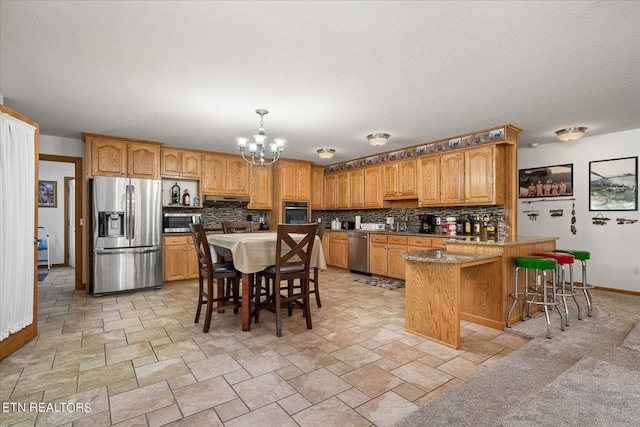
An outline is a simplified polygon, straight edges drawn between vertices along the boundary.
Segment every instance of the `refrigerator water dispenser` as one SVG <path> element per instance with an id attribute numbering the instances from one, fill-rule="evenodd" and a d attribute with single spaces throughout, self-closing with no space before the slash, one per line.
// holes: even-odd
<path id="1" fill-rule="evenodd" d="M 98 237 L 124 237 L 124 212 L 103 212 L 98 212 Z"/>

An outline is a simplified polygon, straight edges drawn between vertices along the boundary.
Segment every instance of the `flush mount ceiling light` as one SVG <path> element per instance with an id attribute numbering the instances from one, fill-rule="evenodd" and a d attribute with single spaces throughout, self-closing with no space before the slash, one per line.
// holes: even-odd
<path id="1" fill-rule="evenodd" d="M 368 139 L 370 144 L 374 146 L 381 146 L 387 143 L 388 139 L 389 139 L 390 135 L 386 133 L 375 133 L 367 136 L 367 140 Z"/>
<path id="2" fill-rule="evenodd" d="M 275 163 L 280 157 L 283 151 L 286 140 L 282 138 L 275 138 L 273 142 L 269 145 L 272 156 L 271 162 L 265 162 L 265 153 L 266 149 L 265 145 L 266 137 L 263 120 L 264 115 L 268 114 L 268 111 L 264 109 L 259 109 L 255 111 L 260 117 L 260 124 L 257 135 L 253 135 L 255 142 L 249 142 L 249 138 L 241 137 L 235 138 L 242 156 L 246 161 L 254 165 L 261 167 Z M 249 150 L 250 158 L 245 157 L 245 151 Z"/>
<path id="3" fill-rule="evenodd" d="M 587 128 L 585 127 L 571 127 L 562 129 L 555 132 L 559 140 L 564 142 L 578 139 L 584 136 L 584 134 Z"/>
<path id="4" fill-rule="evenodd" d="M 333 157 L 335 153 L 335 149 L 327 148 L 317 149 L 318 156 L 323 159 L 329 159 Z"/>

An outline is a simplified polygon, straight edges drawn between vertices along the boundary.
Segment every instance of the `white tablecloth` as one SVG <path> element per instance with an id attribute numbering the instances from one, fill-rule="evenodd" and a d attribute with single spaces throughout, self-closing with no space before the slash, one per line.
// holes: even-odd
<path id="1" fill-rule="evenodd" d="M 276 260 L 276 249 L 277 233 L 273 232 L 261 233 L 243 233 L 221 234 L 211 234 L 207 236 L 209 244 L 219 253 L 225 254 L 220 248 L 225 249 L 231 252 L 233 259 L 234 267 L 243 273 L 248 274 L 255 273 L 261 271 L 267 267 L 275 264 Z M 321 269 L 326 269 L 326 262 L 322 248 L 321 240 L 316 236 L 311 255 L 310 266 L 312 268 L 317 267 Z M 297 241 L 303 238 L 304 234 L 292 234 L 291 236 Z"/>

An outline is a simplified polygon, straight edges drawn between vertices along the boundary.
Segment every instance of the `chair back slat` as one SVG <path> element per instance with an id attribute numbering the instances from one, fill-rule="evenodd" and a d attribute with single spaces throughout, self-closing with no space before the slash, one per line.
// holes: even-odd
<path id="1" fill-rule="evenodd" d="M 237 233 L 249 233 L 253 232 L 253 221 L 223 221 L 222 224 L 224 234 Z"/>

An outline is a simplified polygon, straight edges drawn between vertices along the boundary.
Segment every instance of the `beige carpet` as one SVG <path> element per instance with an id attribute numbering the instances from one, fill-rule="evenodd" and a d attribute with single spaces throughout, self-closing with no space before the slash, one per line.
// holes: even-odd
<path id="1" fill-rule="evenodd" d="M 593 317 L 587 317 L 585 299 L 579 300 L 583 307 L 584 320 L 577 320 L 575 305 L 570 307 L 570 326 L 560 332 L 558 312 L 552 313 L 553 338 L 547 340 L 545 318 L 540 315 L 525 322 L 518 322 L 509 332 L 532 337 L 531 341 L 396 424 L 397 427 L 434 426 L 536 426 L 540 425 L 585 426 L 636 426 L 640 417 L 640 352 L 635 348 L 640 318 L 640 297 L 602 291 L 593 291 L 594 308 Z"/>

